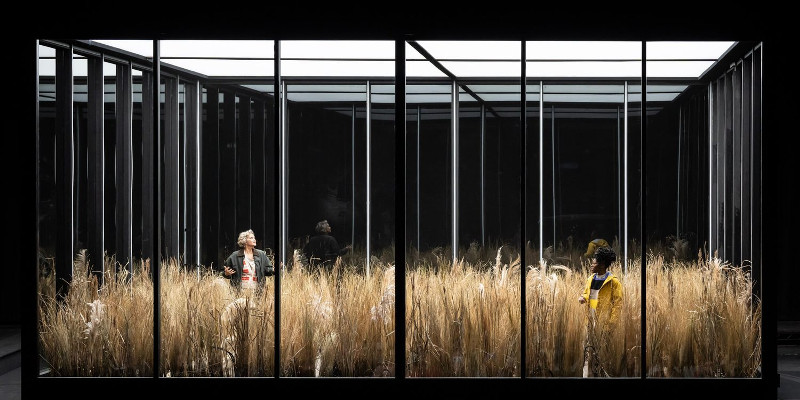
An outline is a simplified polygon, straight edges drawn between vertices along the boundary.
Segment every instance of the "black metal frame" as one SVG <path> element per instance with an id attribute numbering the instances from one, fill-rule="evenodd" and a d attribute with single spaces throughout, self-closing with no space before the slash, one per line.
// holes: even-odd
<path id="1" fill-rule="evenodd" d="M 199 243 L 200 227 L 200 220 L 198 215 L 201 205 L 202 197 L 198 194 L 202 162 L 198 162 L 202 157 L 198 151 L 186 151 L 185 157 L 186 195 L 186 239 L 187 243 Z M 185 149 L 199 149 L 201 137 L 191 133 L 199 131 L 199 118 L 201 98 L 201 84 L 199 80 L 185 83 L 185 132 L 187 132 L 185 139 Z M 185 262 L 189 265 L 199 265 L 199 250 L 187 245 Z"/>
<path id="2" fill-rule="evenodd" d="M 160 163 L 163 167 L 164 191 L 163 201 L 164 213 L 164 222 L 156 226 L 161 229 L 164 235 L 161 256 L 162 260 L 171 259 L 179 260 L 180 254 L 180 220 L 179 216 L 180 180 L 181 165 L 180 160 L 180 148 L 179 113 L 178 82 L 177 78 L 164 78 L 164 109 L 163 152 L 159 151 L 164 156 Z"/>
<path id="3" fill-rule="evenodd" d="M 56 103 L 56 149 L 62 149 L 56 183 L 56 225 L 58 230 L 56 256 L 56 260 L 72 260 L 75 253 L 74 237 L 76 236 L 73 215 L 73 206 L 72 181 L 74 177 L 73 168 L 74 163 L 73 138 L 73 126 L 72 117 L 73 107 L 72 102 L 63 102 Z M 68 49 L 56 48 L 56 83 L 57 99 L 72 98 L 73 85 L 72 62 L 72 50 L 70 46 Z M 61 297 L 65 295 L 72 272 L 71 261 L 68 268 L 64 266 L 56 266 L 56 293 Z"/>
<path id="4" fill-rule="evenodd" d="M 132 69 L 130 63 L 117 64 L 116 101 L 116 130 L 116 176 L 117 180 L 116 191 L 116 202 L 118 211 L 116 225 L 117 229 L 116 240 L 116 261 L 123 265 L 128 265 L 128 269 L 132 271 L 133 256 L 131 227 L 133 222 L 132 217 L 133 155 L 132 130 Z"/>
<path id="5" fill-rule="evenodd" d="M 93 273 L 101 284 L 103 283 L 102 262 L 105 248 L 104 233 L 105 225 L 104 221 L 105 211 L 104 171 L 105 166 L 104 113 L 104 79 L 102 71 L 104 60 L 100 57 L 93 57 L 88 59 L 88 73 L 89 79 L 87 83 L 88 97 L 88 155 L 90 159 L 88 163 L 88 173 L 94 184 L 87 187 L 89 193 L 88 198 L 93 200 L 88 204 L 87 217 L 89 221 L 87 229 L 87 249 L 92 259 L 100 261 L 91 263 L 94 267 Z"/>
<path id="6" fill-rule="evenodd" d="M 662 379 L 646 378 L 646 318 L 643 316 L 641 324 L 642 342 L 641 354 L 642 376 L 634 378 L 621 378 L 610 380 L 579 380 L 564 378 L 538 379 L 525 377 L 525 351 L 521 351 L 521 378 L 495 378 L 488 380 L 469 378 L 450 379 L 432 378 L 409 379 L 405 377 L 405 366 L 403 361 L 396 363 L 395 378 L 391 380 L 381 379 L 314 379 L 315 384 L 330 388 L 341 388 L 354 383 L 363 390 L 385 390 L 387 387 L 412 391 L 431 385 L 446 387 L 454 393 L 473 394 L 491 394 L 500 388 L 511 390 L 529 389 L 538 391 L 558 389 L 559 393 L 567 396 L 588 393 L 597 388 L 612 391 L 628 391 L 632 388 L 660 391 L 675 385 L 681 385 L 682 389 L 701 393 L 707 390 L 723 393 L 762 393 L 766 389 L 775 387 L 777 377 L 774 355 L 764 350 L 775 344 L 774 335 L 769 329 L 765 329 L 762 341 L 762 357 L 763 374 L 762 378 L 752 379 L 726 378 L 722 379 L 706 378 L 698 380 L 678 378 Z M 152 200 L 152 212 L 142 214 L 144 218 L 150 217 L 154 227 L 160 227 L 160 172 L 162 164 L 169 172 L 170 166 L 159 160 L 152 146 L 158 146 L 161 134 L 159 113 L 158 90 L 162 75 L 159 60 L 159 41 L 154 40 L 153 74 L 145 74 L 143 90 L 143 100 L 148 97 L 152 98 L 150 105 L 152 114 L 148 119 L 152 128 L 152 142 L 149 147 L 145 139 L 145 165 L 151 167 L 150 171 L 145 171 L 145 182 L 151 182 L 149 195 Z M 60 226 L 57 256 L 60 260 L 73 258 L 65 255 L 75 253 L 68 250 L 74 248 L 73 240 L 61 240 L 69 237 L 74 238 L 72 218 L 68 211 L 72 209 L 71 189 L 62 183 L 71 179 L 71 170 L 74 156 L 67 146 L 61 143 L 63 165 L 70 167 L 60 168 L 61 175 L 58 180 L 58 226 Z M 396 135 L 396 147 L 398 153 L 396 159 L 396 176 L 398 184 L 405 181 L 405 92 L 406 80 L 404 63 L 398 61 L 395 65 L 395 118 L 397 131 L 404 133 Z M 60 378 L 38 378 L 38 368 L 34 368 L 35 362 L 32 355 L 25 358 L 23 362 L 23 381 L 27 384 L 34 384 L 54 389 L 60 385 L 82 384 L 73 380 Z M 155 385 L 164 384 L 183 390 L 196 389 L 204 390 L 213 387 L 213 380 L 201 379 L 162 379 L 157 361 L 154 366 L 153 380 L 147 380 Z M 159 296 L 154 297 L 154 359 L 158 361 L 160 354 L 159 334 L 160 306 Z M 71 52 L 72 44 L 67 49 L 57 48 L 57 60 L 58 76 L 71 76 L 71 62 L 65 62 L 67 54 Z M 405 292 L 404 285 L 397 285 L 395 316 L 397 321 L 405 321 Z M 395 349 L 396 360 L 405 360 L 405 330 L 401 328 L 396 332 Z M 299 378 L 285 378 L 280 381 L 286 390 L 299 389 L 309 383 L 309 379 Z M 396 221 L 405 221 L 405 197 L 403 191 L 398 191 L 396 198 Z M 765 311 L 761 327 L 774 323 L 774 311 L 766 311 L 775 304 L 768 296 L 763 303 Z M 278 60 L 280 59 L 280 43 L 276 39 L 275 44 L 276 64 L 274 84 L 276 94 L 280 93 L 280 72 Z M 151 269 L 154 280 L 154 293 L 159 293 L 159 257 L 151 257 Z M 124 382 L 139 385 L 143 380 L 128 378 L 108 378 L 97 386 L 108 385 L 108 387 Z M 396 265 L 405 266 L 405 242 L 401 241 L 396 244 Z M 521 128 L 523 144 L 520 155 L 523 161 L 521 171 L 525 177 L 525 113 L 521 113 Z M 72 115 L 61 104 L 56 117 L 67 123 L 58 126 L 72 126 Z M 405 41 L 408 37 L 395 40 L 395 49 L 396 59 L 405 59 Z M 640 157 L 642 161 L 641 180 L 642 194 L 646 190 L 645 147 L 642 144 Z M 525 346 L 525 287 L 522 283 L 522 297 L 521 306 L 523 311 L 521 344 Z M 274 103 L 275 115 L 275 133 L 280 129 L 280 97 L 276 96 Z M 236 113 L 235 102 L 226 96 L 226 121 L 235 124 L 236 119 L 229 120 L 229 112 Z M 642 63 L 642 104 L 646 104 L 647 82 L 645 63 Z M 280 320 L 279 296 L 280 278 L 278 273 L 275 278 L 276 290 L 276 303 L 275 320 Z M 152 229 L 152 248 L 160 249 L 161 237 L 160 229 Z M 71 95 L 72 83 L 71 78 L 67 85 L 57 85 L 58 96 Z M 216 173 L 217 168 L 207 167 L 209 159 L 202 162 L 204 179 Z M 275 360 L 275 379 L 280 377 L 280 359 L 279 346 L 276 345 Z M 522 63 L 522 89 L 521 102 L 525 110 L 525 63 Z M 396 237 L 405 237 L 405 223 L 396 223 Z M 279 164 L 276 156 L 274 170 L 276 186 L 280 187 Z M 646 143 L 646 119 L 643 114 L 641 130 L 642 143 Z M 134 62 L 129 60 L 132 63 L 127 66 L 127 75 L 118 76 L 118 80 L 130 83 L 130 66 Z M 520 188 L 523 194 L 521 212 L 525 216 L 524 197 L 526 180 L 522 178 Z M 396 268 L 396 281 L 400 282 L 404 281 L 404 268 Z M 236 380 L 237 384 L 242 384 L 255 388 L 262 383 L 245 383 L 253 380 Z M 760 135 L 753 144 L 753 151 L 758 153 L 761 149 Z M 760 230 L 758 237 L 754 239 L 754 251 L 760 253 Z M 646 283 L 644 273 L 642 279 L 642 299 L 646 298 Z M 178 129 L 168 123 L 165 134 L 169 135 Z M 118 138 L 125 138 L 125 127 L 118 127 Z M 279 323 L 275 326 L 276 343 L 280 343 Z M 26 319 L 28 330 L 36 325 L 32 318 Z M 280 148 L 280 135 L 275 134 L 275 148 Z M 646 215 L 645 199 L 642 195 L 642 216 Z M 63 132 L 56 137 L 63 141 L 70 136 Z M 126 146 L 118 140 L 117 145 L 127 152 L 130 146 Z M 168 189 L 175 178 L 167 176 L 166 181 Z M 168 135 L 166 149 L 178 148 L 172 145 Z M 641 217 L 642 232 L 646 232 L 645 225 L 646 218 Z M 276 212 L 275 221 L 279 221 L 280 207 L 275 207 Z M 642 302 L 642 315 L 646 316 L 646 302 Z M 642 254 L 646 254 L 646 242 L 642 240 Z M 646 54 L 646 42 L 642 41 L 642 54 Z M 150 93 L 145 95 L 144 86 L 150 86 Z M 760 199 L 753 199 L 754 206 L 761 203 Z M 215 225 L 204 226 L 216 232 Z M 525 47 L 523 41 L 522 58 L 525 59 Z M 235 132 L 235 127 L 229 127 L 228 133 Z M 764 286 L 768 286 L 770 279 L 764 279 Z M 202 201 L 208 201 L 209 197 L 201 196 Z M 276 231 L 280 233 L 280 226 L 276 223 Z M 168 151 L 168 155 L 175 155 L 175 151 Z M 129 177 L 129 170 L 122 174 Z M 177 92 L 177 80 L 175 80 L 175 92 Z M 166 114 L 172 114 L 168 106 Z M 129 124 L 127 137 L 130 141 Z M 204 135 L 203 142 L 210 140 Z M 65 277 L 63 270 L 58 276 Z M 758 187 L 760 191 L 761 183 L 759 179 Z M 208 193 L 208 189 L 204 189 L 202 193 Z M 201 235 L 206 243 L 208 239 Z M 280 259 L 276 251 L 276 260 Z M 251 110 L 248 103 L 247 111 Z M 214 89 L 209 88 L 209 94 Z M 26 338 L 25 343 L 31 343 Z M 203 153 L 202 157 L 210 153 Z M 149 196 L 146 190 L 144 195 Z"/>

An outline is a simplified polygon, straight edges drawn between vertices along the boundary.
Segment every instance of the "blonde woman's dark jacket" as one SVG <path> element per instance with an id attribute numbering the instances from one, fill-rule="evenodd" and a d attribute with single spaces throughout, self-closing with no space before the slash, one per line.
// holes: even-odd
<path id="1" fill-rule="evenodd" d="M 263 285 L 265 277 L 274 275 L 274 269 L 273 265 L 265 251 L 258 249 L 253 249 L 253 257 L 255 265 L 256 276 L 256 280 L 259 286 Z M 237 288 L 241 288 L 241 282 L 244 260 L 244 248 L 231 253 L 229 257 L 224 261 L 224 265 L 235 270 L 237 272 L 229 277 L 223 273 L 222 276 L 230 280 L 232 285 Z"/>

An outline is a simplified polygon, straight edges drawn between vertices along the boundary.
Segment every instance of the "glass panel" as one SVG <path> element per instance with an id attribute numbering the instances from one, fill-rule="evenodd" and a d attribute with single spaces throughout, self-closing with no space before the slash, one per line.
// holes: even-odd
<path id="1" fill-rule="evenodd" d="M 41 375 L 64 376 L 151 376 L 153 346 L 152 289 L 151 278 L 138 267 L 133 275 L 115 263 L 116 233 L 119 227 L 116 195 L 119 185 L 117 130 L 121 125 L 120 76 L 116 65 L 98 58 L 81 56 L 82 49 L 76 47 L 74 55 L 70 50 L 41 47 L 40 92 L 39 171 L 38 175 L 40 258 L 40 304 Z M 60 262 L 69 269 L 54 274 L 53 247 L 75 252 L 74 262 Z M 62 224 L 71 226 L 62 231 L 57 226 Z M 139 318 L 128 318 L 132 313 Z M 62 159 L 61 166 L 54 162 Z"/>
<path id="2" fill-rule="evenodd" d="M 178 186 L 177 201 L 179 206 L 178 216 L 177 216 L 179 231 L 178 252 L 182 266 L 187 268 L 187 249 L 188 227 L 186 224 L 186 215 L 190 206 L 187 202 L 187 191 L 189 188 L 189 184 L 187 180 L 187 169 L 195 167 L 191 165 L 187 165 L 187 134 L 186 117 L 186 85 L 179 81 L 177 84 L 177 101 L 178 123 L 177 129 L 178 163 Z"/>
<path id="3" fill-rule="evenodd" d="M 58 315 L 56 305 L 56 269 L 57 221 L 56 217 L 57 187 L 56 183 L 58 168 L 55 162 L 63 156 L 57 154 L 58 150 L 56 138 L 59 122 L 56 102 L 58 99 L 56 87 L 56 50 L 39 44 L 39 78 L 38 110 L 37 165 L 37 198 L 38 266 L 38 290 L 40 319 L 38 326 L 41 336 L 39 356 L 52 366 L 43 368 L 42 375 L 53 375 L 53 368 L 63 367 L 56 360 L 70 358 L 66 348 L 67 343 L 60 343 L 55 340 L 56 335 L 49 335 L 45 331 L 54 327 Z M 74 367 L 67 375 L 74 375 Z M 64 332 L 68 332 L 63 326 Z"/>
<path id="4" fill-rule="evenodd" d="M 131 229 L 132 245 L 132 252 L 134 259 L 134 264 L 140 263 L 143 258 L 143 187 L 143 142 L 146 135 L 151 135 L 149 127 L 145 126 L 145 102 L 143 97 L 145 81 L 143 71 L 134 69 L 132 75 L 132 97 L 131 101 L 132 107 L 132 124 L 131 128 L 132 136 L 132 177 L 132 225 Z"/>
<path id="5" fill-rule="evenodd" d="M 179 377 L 228 376 L 274 376 L 274 308 L 275 290 L 273 282 L 276 249 L 275 226 L 275 150 L 272 41 L 214 41 L 163 41 L 162 112 L 163 185 L 164 243 L 173 243 L 162 251 L 165 256 L 161 274 L 162 339 L 161 370 L 165 376 Z M 231 70 L 216 72 L 204 70 L 201 62 L 205 57 L 235 62 L 245 75 L 233 79 Z M 192 73 L 211 74 L 209 83 L 181 72 L 180 79 L 170 74 L 174 65 L 181 65 Z"/>
<path id="6" fill-rule="evenodd" d="M 407 316 L 407 375 L 413 377 L 489 377 L 518 376 L 520 359 L 520 218 L 519 213 L 520 143 L 520 42 L 430 42 L 408 42 L 407 66 L 406 197 L 406 283 L 407 304 L 411 305 Z M 449 60 L 437 75 L 466 74 L 466 78 L 456 84 L 450 79 L 421 79 L 436 75 L 415 64 L 426 63 L 437 69 L 433 60 Z M 475 54 L 504 61 L 487 62 Z"/>
<path id="7" fill-rule="evenodd" d="M 642 110 L 641 77 L 627 81 L 627 133 L 623 150 L 627 155 L 621 159 L 627 162 L 627 167 L 623 164 L 623 177 L 621 215 L 625 218 L 622 222 L 622 246 L 617 254 L 622 270 L 626 271 L 623 292 L 624 299 L 623 310 L 628 311 L 622 317 L 625 321 L 624 341 L 626 352 L 624 359 L 629 376 L 643 376 L 641 347 L 642 305 L 643 299 L 641 294 L 642 280 L 641 266 L 642 244 L 640 238 L 642 238 L 641 194 L 642 168 Z"/>
<path id="8" fill-rule="evenodd" d="M 153 55 L 153 40 L 93 40 L 93 42 L 111 47 L 112 49 L 123 50 L 134 54 L 152 59 Z M 163 46 L 162 51 L 163 53 Z"/>
<path id="9" fill-rule="evenodd" d="M 640 44 L 632 42 L 527 42 L 527 150 L 526 238 L 529 269 L 526 276 L 527 374 L 533 377 L 620 377 L 639 376 L 640 316 L 639 297 L 640 277 L 628 249 L 634 245 L 632 227 L 638 226 L 635 209 L 631 203 L 630 186 L 636 175 L 634 164 L 639 157 L 635 143 L 629 140 L 637 131 L 635 123 L 636 104 L 628 101 L 629 85 L 636 84 L 641 71 Z M 541 70 L 541 60 L 559 59 L 571 66 L 556 73 Z M 604 58 L 624 60 L 627 69 L 612 71 L 598 67 Z M 547 79 L 574 76 L 588 77 L 582 81 Z M 601 248 L 600 265 L 593 267 L 596 248 Z M 598 276 L 597 288 L 593 290 L 592 284 Z M 608 80 L 615 77 L 628 78 L 623 80 Z"/>
<path id="10" fill-rule="evenodd" d="M 668 76 L 651 74 L 651 66 L 677 58 L 697 57 L 695 49 L 709 47 L 708 62 L 713 63 L 727 51 L 731 43 L 647 42 L 647 166 L 646 170 L 647 240 L 647 377 L 723 377 L 748 378 L 760 376 L 761 318 L 759 283 L 753 281 L 750 245 L 753 239 L 750 194 L 754 168 L 750 145 L 756 136 L 750 122 L 759 111 L 751 107 L 749 95 L 753 87 L 749 60 L 735 60 L 727 71 L 708 77 L 710 84 L 701 83 L 694 77 L 682 80 L 680 70 Z M 656 96 L 675 84 L 686 87 L 678 97 L 668 99 Z"/>
<path id="11" fill-rule="evenodd" d="M 390 78 L 394 76 L 394 49 L 385 42 L 381 41 L 323 41 L 307 40 L 305 41 L 283 41 L 284 45 L 281 49 L 282 76 L 287 77 L 355 77 Z"/>
<path id="12" fill-rule="evenodd" d="M 73 54 L 73 143 L 74 159 L 73 170 L 74 175 L 73 190 L 73 222 L 74 234 L 73 241 L 76 254 L 88 248 L 88 211 L 87 206 L 88 162 L 87 157 L 89 134 L 89 105 L 88 82 L 89 75 L 87 59 L 79 54 Z M 102 256 L 89 254 L 90 270 L 94 270 L 100 262 Z"/>
<path id="13" fill-rule="evenodd" d="M 105 170 L 104 179 L 104 229 L 105 257 L 110 258 L 104 263 L 109 264 L 103 269 L 111 269 L 116 270 L 117 252 L 117 194 L 116 174 L 117 168 L 117 111 L 116 107 L 117 75 L 116 65 L 104 61 L 103 66 L 104 127 L 103 131 L 104 159 Z M 128 262 L 127 257 L 123 257 L 120 261 L 124 264 Z M 124 190 L 121 186 L 118 190 Z"/>
<path id="14" fill-rule="evenodd" d="M 394 84 L 388 83 L 370 83 L 370 151 L 370 226 L 369 234 L 370 240 L 370 258 L 375 257 L 383 263 L 394 265 L 395 219 L 395 193 L 396 189 L 395 174 L 395 159 L 396 155 L 395 136 L 395 119 Z M 382 312 L 384 321 L 389 321 L 394 311 L 387 306 L 383 306 Z M 393 292 L 386 291 L 386 300 L 393 296 Z M 394 274 L 394 268 L 389 273 Z"/>
<path id="15" fill-rule="evenodd" d="M 243 77 L 249 77 L 270 76 L 274 75 L 274 47 L 271 41 L 243 40 L 163 40 L 161 44 L 161 60 L 164 65 L 175 66 L 208 76 Z"/>
<path id="16" fill-rule="evenodd" d="M 284 241 L 288 260 L 281 282 L 281 374 L 289 377 L 316 376 L 328 377 L 393 376 L 394 352 L 394 170 L 393 79 L 367 80 L 359 66 L 363 59 L 385 58 L 392 69 L 374 74 L 393 76 L 394 43 L 390 41 L 373 42 L 331 41 L 322 42 L 284 41 L 281 45 L 281 70 L 285 80 L 284 138 L 286 143 L 283 178 L 287 188 Z M 312 81 L 295 78 L 308 75 L 320 76 Z M 312 73 L 301 64 L 314 64 Z M 373 87 L 379 91 L 376 99 L 370 94 Z M 332 77 L 348 75 L 347 81 Z M 366 47 L 373 51 L 361 54 Z"/>

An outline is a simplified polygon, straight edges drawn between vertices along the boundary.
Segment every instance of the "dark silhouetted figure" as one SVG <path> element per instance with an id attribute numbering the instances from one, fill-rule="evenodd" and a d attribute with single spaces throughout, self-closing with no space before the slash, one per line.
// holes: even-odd
<path id="1" fill-rule="evenodd" d="M 318 222 L 315 228 L 316 233 L 303 248 L 303 252 L 308 261 L 312 265 L 323 265 L 326 267 L 331 267 L 337 258 L 345 254 L 351 249 L 351 245 L 340 248 L 336 239 L 330 235 L 331 228 L 327 220 L 323 220 Z"/>

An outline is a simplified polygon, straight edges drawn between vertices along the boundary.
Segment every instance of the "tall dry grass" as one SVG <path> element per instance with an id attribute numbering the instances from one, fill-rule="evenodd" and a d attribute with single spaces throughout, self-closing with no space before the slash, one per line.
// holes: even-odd
<path id="1" fill-rule="evenodd" d="M 43 362 L 55 376 L 151 376 L 153 368 L 153 286 L 145 265 L 134 265 L 132 276 L 125 270 L 117 272 L 113 258 L 104 257 L 103 269 L 105 281 L 101 289 L 95 276 L 90 274 L 90 265 L 84 250 L 75 259 L 73 265 L 73 278 L 69 286 L 69 290 L 62 300 L 58 300 L 55 295 L 54 273 L 42 277 L 40 283 L 39 321 L 40 353 Z"/>
<path id="2" fill-rule="evenodd" d="M 502 264 L 502 250 L 498 250 L 497 261 L 492 268 L 477 268 L 472 264 L 462 261 L 450 263 L 442 259 L 435 262 L 420 259 L 416 267 L 406 273 L 406 325 L 407 375 L 413 376 L 519 376 L 520 352 L 520 263 Z"/>
<path id="3" fill-rule="evenodd" d="M 648 376 L 683 376 L 754 377 L 760 375 L 761 355 L 761 300 L 753 295 L 753 283 L 747 267 L 736 267 L 715 258 L 708 262 L 666 262 L 661 255 L 649 257 L 647 271 L 647 316 Z"/>
<path id="4" fill-rule="evenodd" d="M 549 265 L 544 261 L 535 266 L 530 266 L 526 278 L 527 345 L 528 375 L 540 377 L 580 377 L 583 373 L 588 331 L 588 307 L 578 302 L 579 295 L 583 292 L 586 279 L 590 275 L 588 264 L 576 270 L 557 265 Z M 629 265 L 628 274 L 621 273 L 619 263 L 614 263 L 611 269 L 623 285 L 623 300 L 618 321 L 594 343 L 597 353 L 589 355 L 598 362 L 602 376 L 639 376 L 640 322 L 640 292 L 639 265 Z"/>
<path id="5" fill-rule="evenodd" d="M 394 266 L 379 262 L 371 264 L 370 275 L 355 272 L 354 268 L 338 262 L 330 269 L 309 269 L 296 262 L 281 279 L 281 363 L 283 376 L 394 376 Z"/>
<path id="6" fill-rule="evenodd" d="M 186 270 L 173 260 L 164 264 L 160 276 L 161 300 L 161 371 L 170 376 L 271 376 L 274 370 L 274 286 L 269 279 L 261 291 L 234 291 L 228 280 L 206 270 Z"/>
<path id="7" fill-rule="evenodd" d="M 406 370 L 408 376 L 442 376 L 487 377 L 520 375 L 521 296 L 519 255 L 501 247 L 490 260 L 451 262 L 447 250 L 418 255 L 406 270 Z M 731 266 L 715 259 L 686 261 L 651 254 L 647 261 L 647 376 L 724 377 L 754 377 L 760 373 L 761 312 L 759 299 L 752 295 L 752 282 L 745 268 Z M 394 376 L 395 305 L 394 266 L 376 255 L 367 276 L 362 265 L 339 262 L 330 269 L 311 269 L 296 260 L 281 275 L 280 376 Z M 75 259 L 75 274 L 64 301 L 55 300 L 51 273 L 40 284 L 41 356 L 56 376 L 152 376 L 153 286 L 145 263 L 135 265 L 133 275 L 117 271 L 113 258 L 104 259 L 105 283 L 100 286 L 92 279 L 85 253 Z M 274 376 L 274 279 L 268 279 L 262 291 L 235 293 L 224 279 L 203 269 L 186 269 L 172 259 L 161 264 L 161 344 L 160 371 L 167 376 Z M 582 376 L 586 335 L 586 308 L 576 301 L 589 274 L 588 263 L 569 267 L 546 261 L 526 268 L 526 375 L 535 377 Z M 617 262 L 611 268 L 623 285 L 624 299 L 618 324 L 600 342 L 591 358 L 601 377 L 641 376 L 640 345 L 641 267 L 632 259 L 625 274 Z"/>

